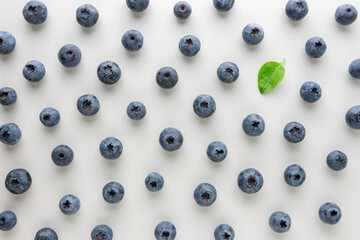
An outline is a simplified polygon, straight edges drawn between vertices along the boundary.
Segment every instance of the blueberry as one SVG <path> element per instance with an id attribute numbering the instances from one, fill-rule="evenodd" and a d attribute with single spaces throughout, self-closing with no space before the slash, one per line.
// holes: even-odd
<path id="1" fill-rule="evenodd" d="M 284 179 L 287 184 L 294 187 L 298 187 L 298 186 L 302 185 L 306 178 L 306 174 L 302 167 L 296 164 L 292 164 L 285 169 L 284 174 Z"/>
<path id="2" fill-rule="evenodd" d="M 322 94 L 322 91 L 320 85 L 312 81 L 308 81 L 303 83 L 300 89 L 300 95 L 302 99 L 306 102 L 311 103 L 313 103 L 317 101 L 321 98 Z"/>
<path id="3" fill-rule="evenodd" d="M 214 234 L 215 240 L 233 240 L 235 235 L 235 233 L 233 229 L 230 225 L 226 224 L 222 224 L 218 226 L 217 226 L 214 232 Z"/>
<path id="4" fill-rule="evenodd" d="M 15 103 L 17 99 L 17 95 L 16 91 L 12 88 L 8 87 L 4 87 L 0 89 L 0 104 L 6 106 L 7 106 L 11 105 Z"/>
<path id="5" fill-rule="evenodd" d="M 76 46 L 72 44 L 66 44 L 59 50 L 58 54 L 58 58 L 61 64 L 66 67 L 68 68 L 72 68 L 77 66 L 80 62 L 82 57 L 80 49 Z"/>
<path id="6" fill-rule="evenodd" d="M 140 102 L 134 101 L 129 104 L 127 108 L 127 114 L 131 119 L 136 120 L 141 120 L 146 114 L 146 108 L 144 104 Z"/>
<path id="7" fill-rule="evenodd" d="M 358 13 L 356 9 L 353 5 L 347 4 L 342 4 L 344 5 L 340 5 L 336 10 L 335 15 L 335 19 L 339 24 L 344 25 L 349 25 L 353 23 L 357 18 Z"/>
<path id="8" fill-rule="evenodd" d="M 306 1 L 304 0 L 289 0 L 286 5 L 285 11 L 287 16 L 292 20 L 294 21 L 298 21 L 304 18 L 308 13 L 308 5 Z"/>
<path id="9" fill-rule="evenodd" d="M 248 194 L 251 194 L 256 193 L 262 188 L 263 184 L 263 178 L 260 172 L 253 168 L 248 168 L 240 172 L 240 173 L 237 179 L 237 183 L 239 188 L 244 192 Z"/>
<path id="10" fill-rule="evenodd" d="M 192 57 L 194 56 L 200 51 L 201 45 L 200 41 L 196 36 L 192 35 L 185 35 L 179 42 L 179 49 L 182 54 L 188 57 Z"/>
<path id="11" fill-rule="evenodd" d="M 154 192 L 160 191 L 163 187 L 164 183 L 164 179 L 159 173 L 153 172 L 149 174 L 148 174 L 146 178 L 145 179 L 145 183 L 146 187 L 149 191 Z"/>
<path id="12" fill-rule="evenodd" d="M 313 37 L 306 41 L 305 48 L 306 53 L 309 57 L 316 58 L 320 58 L 325 52 L 327 48 L 327 46 L 324 40 L 320 37 Z"/>
<path id="13" fill-rule="evenodd" d="M 341 210 L 337 204 L 331 202 L 327 202 L 320 207 L 319 212 L 319 216 L 321 220 L 322 221 L 327 224 L 333 225 L 339 222 L 342 216 L 342 214 Z"/>
<path id="14" fill-rule="evenodd" d="M 284 127 L 283 134 L 286 140 L 290 142 L 291 143 L 298 143 L 302 141 L 305 137 L 306 133 L 306 131 L 303 125 L 297 122 L 293 121 L 294 122 L 290 122 Z"/>
<path id="15" fill-rule="evenodd" d="M 40 62 L 36 60 L 32 60 L 32 61 L 27 62 L 22 71 L 24 78 L 31 82 L 38 82 L 44 78 L 46 71 L 44 65 Z"/>
<path id="16" fill-rule="evenodd" d="M 16 43 L 16 41 L 14 37 L 11 33 L 3 31 L 0 31 L 0 53 L 1 55 L 5 55 L 9 54 L 14 50 Z"/>
<path id="17" fill-rule="evenodd" d="M 93 6 L 89 4 L 84 4 L 79 7 L 76 12 L 76 17 L 77 21 L 81 26 L 89 28 L 93 26 L 97 23 L 99 16 L 99 14 L 96 8 Z"/>
<path id="18" fill-rule="evenodd" d="M 238 66 L 234 63 L 230 62 L 223 62 L 217 69 L 217 75 L 219 79 L 220 80 L 225 83 L 232 83 L 238 79 L 239 75 L 239 70 Z"/>
<path id="19" fill-rule="evenodd" d="M 174 240 L 176 236 L 176 229 L 173 223 L 172 223 L 168 221 L 161 221 L 156 227 L 154 233 L 156 240 Z"/>
<path id="20" fill-rule="evenodd" d="M 10 145 L 15 145 L 20 139 L 22 134 L 20 128 L 14 123 L 7 123 L 0 126 L 0 141 L 5 144 Z"/>
<path id="21" fill-rule="evenodd" d="M 162 148 L 167 151 L 173 151 L 177 150 L 182 146 L 183 142 L 183 136 L 181 132 L 177 129 L 176 128 L 168 127 L 169 128 L 165 128 L 161 133 L 159 137 L 159 142 Z"/>
<path id="22" fill-rule="evenodd" d="M 214 186 L 208 183 L 202 183 L 198 185 L 194 191 L 193 196 L 195 200 L 198 205 L 204 207 L 208 207 L 212 205 L 216 200 L 217 196 L 217 194 L 216 190 Z"/>
<path id="23" fill-rule="evenodd" d="M 181 20 L 185 20 L 186 19 L 191 15 L 192 9 L 190 5 L 190 4 L 185 1 L 180 1 L 175 4 L 173 11 L 176 17 Z"/>
<path id="24" fill-rule="evenodd" d="M 101 141 L 99 148 L 101 155 L 105 158 L 109 160 L 113 160 L 119 158 L 123 150 L 123 146 L 121 142 L 121 141 L 116 138 L 112 137 L 108 137 Z"/>
<path id="25" fill-rule="evenodd" d="M 350 128 L 356 129 L 360 129 L 360 105 L 358 105 L 351 107 L 346 113 L 345 118 L 346 122 Z M 1 137 L 0 139 L 1 141 Z"/>
<path id="26" fill-rule="evenodd" d="M 288 232 L 291 226 L 291 220 L 290 216 L 286 213 L 281 211 L 277 211 L 273 213 L 272 213 L 269 219 L 269 224 L 271 228 L 274 232 L 281 233 L 283 233 Z"/>
<path id="27" fill-rule="evenodd" d="M 92 116 L 96 114 L 99 111 L 100 107 L 100 103 L 97 98 L 93 95 L 89 94 L 87 94 L 78 98 L 77 103 L 77 108 L 80 113 L 86 116 Z"/>
<path id="28" fill-rule="evenodd" d="M 102 194 L 105 201 L 111 204 L 114 204 L 118 203 L 123 199 L 124 195 L 124 189 L 122 185 L 120 183 L 116 182 L 109 182 L 109 183 L 105 185 L 102 191 Z"/>
<path id="29" fill-rule="evenodd" d="M 113 238 L 113 232 L 111 228 L 107 225 L 101 224 L 103 225 L 98 225 L 92 230 L 91 235 L 91 239 L 94 240 L 112 240 Z"/>
<path id="30" fill-rule="evenodd" d="M 53 127 L 57 125 L 59 123 L 60 119 L 60 113 L 55 109 L 51 107 L 49 107 L 42 110 L 39 116 L 40 120 L 43 124 L 44 126 L 49 127 Z"/>
<path id="31" fill-rule="evenodd" d="M 225 144 L 220 141 L 214 141 L 210 143 L 207 148 L 207 152 L 206 152 L 209 159 L 215 162 L 220 162 L 224 160 L 226 158 L 227 154 L 227 148 Z"/>
<path id="32" fill-rule="evenodd" d="M 219 11 L 224 12 L 228 11 L 233 7 L 235 0 L 213 0 L 213 4 L 215 8 Z"/>
<path id="33" fill-rule="evenodd" d="M 250 136 L 259 136 L 264 132 L 265 128 L 265 123 L 263 119 L 260 115 L 253 113 L 252 113 L 245 117 L 242 123 L 242 127 L 245 133 Z"/>
<path id="34" fill-rule="evenodd" d="M 337 171 L 343 170 L 347 165 L 347 156 L 342 152 L 338 150 L 333 150 L 335 151 L 330 152 L 327 157 L 327 164 L 332 170 Z"/>
<path id="35" fill-rule="evenodd" d="M 145 10 L 148 6 L 149 4 L 149 0 L 126 0 L 127 5 L 132 11 L 137 12 L 141 12 Z"/>
<path id="36" fill-rule="evenodd" d="M 0 230 L 3 231 L 8 231 L 12 230 L 15 226 L 17 222 L 17 218 L 14 212 L 10 211 L 5 211 L 0 213 Z"/>
<path id="37" fill-rule="evenodd" d="M 52 161 L 58 166 L 68 166 L 73 161 L 74 153 L 72 149 L 69 146 L 65 145 L 58 145 L 58 146 L 54 148 L 51 154 Z"/>
<path id="38" fill-rule="evenodd" d="M 76 213 L 80 208 L 80 199 L 73 195 L 66 195 L 60 200 L 59 205 L 60 211 L 66 215 L 72 215 Z"/>
<path id="39" fill-rule="evenodd" d="M 36 233 L 35 240 L 58 240 L 58 236 L 54 230 L 50 228 L 46 227 L 41 229 Z"/>
<path id="40" fill-rule="evenodd" d="M 178 75 L 175 69 L 171 67 L 163 67 L 157 71 L 156 77 L 156 81 L 159 86 L 164 89 L 170 89 L 174 87 L 177 83 L 178 81 Z"/>
<path id="41" fill-rule="evenodd" d="M 135 30 L 130 30 L 126 32 L 125 33 L 122 38 L 122 44 L 127 51 L 131 52 L 135 52 L 141 49 L 142 48 L 144 39 L 142 35 L 139 31 Z"/>
<path id="42" fill-rule="evenodd" d="M 207 118 L 213 115 L 216 109 L 216 105 L 215 100 L 209 95 L 204 94 L 200 95 L 194 100 L 193 105 L 193 109 L 196 114 L 197 115 L 202 118 Z"/>
<path id="43" fill-rule="evenodd" d="M 348 71 L 349 73 L 353 78 L 360 79 L 360 57 L 359 59 L 353 60 L 349 66 Z"/>
<path id="44" fill-rule="evenodd" d="M 249 23 L 251 24 L 246 25 L 243 30 L 242 33 L 243 40 L 249 45 L 254 45 L 258 44 L 263 40 L 264 36 L 264 32 L 263 28 L 259 25 L 254 23 Z"/>
<path id="45" fill-rule="evenodd" d="M 8 191 L 14 194 L 22 194 L 26 192 L 31 186 L 32 182 L 32 179 L 28 171 L 24 169 L 14 169 L 7 174 L 5 181 L 5 185 Z"/>
<path id="46" fill-rule="evenodd" d="M 102 62 L 98 67 L 97 71 L 97 75 L 100 81 L 106 84 L 110 85 L 116 83 L 120 79 L 121 75 L 121 71 L 119 67 L 115 62 L 109 61 L 104 61 L 106 62 Z"/>
<path id="47" fill-rule="evenodd" d="M 47 8 L 45 4 L 43 2 L 32 0 L 33 1 L 29 1 L 24 7 L 22 12 L 25 19 L 28 23 L 36 25 L 43 23 L 47 18 Z"/>

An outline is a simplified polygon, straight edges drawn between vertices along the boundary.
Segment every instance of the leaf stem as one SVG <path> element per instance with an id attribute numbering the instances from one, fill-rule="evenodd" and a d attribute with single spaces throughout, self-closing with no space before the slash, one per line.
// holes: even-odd
<path id="1" fill-rule="evenodd" d="M 280 62 L 280 66 L 281 65 L 285 62 L 285 58 Z"/>

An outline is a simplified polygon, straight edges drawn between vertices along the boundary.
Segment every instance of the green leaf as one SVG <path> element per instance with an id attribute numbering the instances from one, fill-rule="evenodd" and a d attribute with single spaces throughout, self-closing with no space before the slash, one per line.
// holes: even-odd
<path id="1" fill-rule="evenodd" d="M 258 87 L 261 94 L 265 93 L 272 90 L 273 89 L 281 82 L 284 76 L 285 72 L 285 70 L 282 64 L 284 63 L 285 59 L 283 59 L 280 63 L 271 61 L 264 64 L 259 71 L 258 76 Z"/>

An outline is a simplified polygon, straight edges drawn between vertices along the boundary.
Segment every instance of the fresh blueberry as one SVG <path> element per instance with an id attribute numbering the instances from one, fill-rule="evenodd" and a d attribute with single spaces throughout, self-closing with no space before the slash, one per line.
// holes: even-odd
<path id="1" fill-rule="evenodd" d="M 181 20 L 185 20 L 186 19 L 191 15 L 192 9 L 190 5 L 190 4 L 185 1 L 180 1 L 175 4 L 173 11 L 176 17 Z"/>
<path id="2" fill-rule="evenodd" d="M 200 95 L 194 100 L 193 105 L 193 109 L 196 114 L 197 115 L 202 118 L 207 118 L 213 115 L 216 109 L 216 105 L 215 100 L 209 95 L 204 94 Z"/>
<path id="3" fill-rule="evenodd" d="M 77 103 L 77 108 L 80 113 L 86 116 L 92 116 L 96 114 L 99 111 L 100 107 L 100 103 L 97 98 L 93 95 L 89 94 L 87 94 L 78 98 Z"/>
<path id="4" fill-rule="evenodd" d="M 36 60 L 32 60 L 32 61 L 27 62 L 22 71 L 24 78 L 31 82 L 37 82 L 43 79 L 44 76 L 46 71 L 44 65 L 40 62 Z"/>
<path id="5" fill-rule="evenodd" d="M 126 0 L 127 5 L 132 11 L 137 12 L 141 12 L 145 10 L 148 6 L 149 4 L 149 0 Z"/>
<path id="6" fill-rule="evenodd" d="M 146 114 L 146 108 L 144 104 L 140 102 L 134 101 L 129 104 L 127 108 L 127 114 L 131 119 L 136 120 L 141 120 Z"/>
<path id="7" fill-rule="evenodd" d="M 303 83 L 300 89 L 300 95 L 301 97 L 304 101 L 309 103 L 313 103 L 319 100 L 320 99 L 322 95 L 322 91 L 320 85 L 312 81 L 307 81 Z"/>
<path id="8" fill-rule="evenodd" d="M 168 221 L 161 221 L 156 227 L 154 233 L 156 240 L 174 240 L 176 236 L 176 229 L 173 223 L 172 223 Z"/>
<path id="9" fill-rule="evenodd" d="M 89 28 L 93 26 L 97 23 L 99 16 L 99 14 L 96 8 L 93 6 L 89 4 L 84 4 L 79 7 L 76 12 L 76 17 L 77 21 L 81 26 Z"/>
<path id="10" fill-rule="evenodd" d="M 285 11 L 287 16 L 292 20 L 294 21 L 298 21 L 304 18 L 308 13 L 308 5 L 306 1 L 304 0 L 289 0 L 286 5 Z"/>
<path id="11" fill-rule="evenodd" d="M 239 70 L 238 66 L 234 63 L 230 62 L 223 62 L 217 69 L 217 75 L 219 79 L 220 80 L 225 83 L 232 83 L 238 79 L 239 75 Z"/>
<path id="12" fill-rule="evenodd" d="M 135 52 L 141 49 L 142 48 L 144 39 L 142 34 L 139 31 L 135 30 L 130 30 L 126 32 L 125 33 L 122 38 L 122 43 L 125 49 L 130 52 Z"/>
<path id="13" fill-rule="evenodd" d="M 101 141 L 99 148 L 101 155 L 105 158 L 109 160 L 113 160 L 119 158 L 123 150 L 123 146 L 120 140 L 116 138 L 112 137 L 108 137 Z"/>
<path id="14" fill-rule="evenodd" d="M 152 192 L 156 192 L 161 190 L 164 184 L 164 179 L 159 173 L 153 172 L 149 174 L 148 174 L 146 178 L 145 179 L 145 184 L 147 189 Z"/>
<path id="15" fill-rule="evenodd" d="M 179 49 L 182 54 L 188 57 L 192 57 L 194 56 L 200 51 L 201 45 L 200 41 L 196 36 L 192 35 L 185 35 L 179 42 Z"/>
<path id="16" fill-rule="evenodd" d="M 302 185 L 306 178 L 306 174 L 302 167 L 296 164 L 292 164 L 285 169 L 284 174 L 284 179 L 287 184 L 294 187 L 298 187 L 298 186 Z"/>
<path id="17" fill-rule="evenodd" d="M 357 18 L 358 13 L 356 9 L 353 5 L 347 4 L 342 4 L 344 5 L 340 5 L 336 10 L 335 15 L 335 19 L 339 24 L 344 25 L 349 25 L 353 23 Z"/>
<path id="18" fill-rule="evenodd" d="M 119 67 L 115 62 L 109 61 L 104 61 L 106 62 L 102 62 L 98 67 L 97 71 L 97 75 L 100 81 L 106 84 L 110 85 L 116 83 L 120 79 L 121 75 L 121 71 Z"/>
<path id="19" fill-rule="evenodd" d="M 41 229 L 36 233 L 35 240 L 58 240 L 58 237 L 56 233 L 53 229 L 46 227 Z"/>
<path id="20" fill-rule="evenodd" d="M 14 37 L 11 33 L 3 31 L 0 31 L 0 53 L 1 55 L 5 55 L 9 54 L 14 50 L 16 43 L 16 41 Z"/>
<path id="21" fill-rule="evenodd" d="M 207 155 L 209 158 L 211 160 L 215 162 L 220 162 L 224 160 L 226 158 L 227 154 L 227 148 L 225 144 L 220 141 L 214 141 L 210 143 L 207 148 Z"/>
<path id="22" fill-rule="evenodd" d="M 198 185 L 194 191 L 193 196 L 195 200 L 198 205 L 204 207 L 208 207 L 212 205 L 215 201 L 217 197 L 217 193 L 215 187 L 212 185 L 208 183 L 202 183 Z"/>
<path id="23" fill-rule="evenodd" d="M 171 67 L 163 67 L 157 71 L 156 77 L 156 81 L 159 86 L 164 89 L 170 89 L 174 87 L 177 83 L 178 81 L 178 75 L 175 69 Z"/>
<path id="24" fill-rule="evenodd" d="M 259 25 L 254 23 L 249 23 L 251 24 L 246 25 L 242 32 L 242 36 L 244 41 L 249 45 L 254 45 L 258 44 L 263 40 L 264 36 L 264 32 L 263 28 Z"/>
<path id="25" fill-rule="evenodd" d="M 291 143 L 298 143 L 302 141 L 305 137 L 306 133 L 306 131 L 303 125 L 297 122 L 293 121 L 294 122 L 290 122 L 284 127 L 283 134 L 286 140 L 290 142 Z"/>
<path id="26" fill-rule="evenodd" d="M 0 89 L 0 104 L 6 106 L 7 106 L 11 105 L 15 103 L 17 99 L 17 95 L 16 91 L 12 88 L 8 87 L 4 87 Z"/>
<path id="27" fill-rule="evenodd" d="M 264 132 L 265 128 L 265 123 L 263 119 L 260 115 L 253 113 L 252 113 L 245 117 L 242 123 L 242 127 L 245 133 L 250 136 L 259 136 Z"/>
<path id="28" fill-rule="evenodd" d="M 55 109 L 51 107 L 49 107 L 42 110 L 39 116 L 40 120 L 43 124 L 44 126 L 49 127 L 53 127 L 57 125 L 59 123 L 60 119 L 60 113 Z"/>
<path id="29" fill-rule="evenodd" d="M 233 7 L 235 0 L 213 0 L 213 4 L 215 8 L 219 11 L 224 12 L 228 11 Z"/>
<path id="30" fill-rule="evenodd" d="M 345 118 L 346 122 L 350 128 L 356 129 L 360 129 L 360 105 L 358 105 L 351 107 L 346 113 Z M 0 139 L 1 141 L 1 137 Z"/>
<path id="31" fill-rule="evenodd" d="M 320 207 L 319 212 L 319 216 L 321 220 L 322 221 L 327 224 L 333 225 L 339 222 L 342 216 L 342 214 L 341 210 L 337 204 L 331 202 L 327 202 Z"/>
<path id="32" fill-rule="evenodd" d="M 46 5 L 42 2 L 34 0 L 30 1 L 24 6 L 24 7 L 22 12 L 25 19 L 28 23 L 36 25 L 43 23 L 47 18 L 47 9 Z"/>
<path id="33" fill-rule="evenodd" d="M 218 226 L 217 226 L 214 232 L 214 234 L 215 240 L 233 240 L 235 235 L 235 233 L 233 229 L 230 225 L 226 224 L 222 224 Z"/>
<path id="34" fill-rule="evenodd" d="M 347 156 L 342 152 L 338 150 L 333 150 L 335 151 L 330 152 L 327 157 L 327 164 L 329 167 L 330 168 L 335 171 L 339 171 L 343 169 L 347 166 Z"/>
<path id="35" fill-rule="evenodd" d="M 159 137 L 159 142 L 162 148 L 167 151 L 173 151 L 177 150 L 182 146 L 183 142 L 184 139 L 182 134 L 178 129 L 170 127 L 166 128 L 161 132 L 161 133 Z"/>
<path id="36" fill-rule="evenodd" d="M 124 189 L 122 185 L 120 183 L 116 182 L 111 182 L 107 184 L 106 184 L 103 189 L 102 192 L 103 197 L 105 201 L 111 204 L 114 204 L 118 203 L 123 199 L 124 195 Z"/>
<path id="37" fill-rule="evenodd" d="M 251 194 L 256 193 L 262 188 L 263 184 L 263 178 L 260 172 L 253 168 L 248 168 L 240 172 L 240 173 L 237 179 L 237 183 L 239 188 L 244 192 L 248 194 Z"/>
<path id="38" fill-rule="evenodd" d="M 316 58 L 320 58 L 325 52 L 327 48 L 327 46 L 324 40 L 320 37 L 313 37 L 306 41 L 305 48 L 306 53 L 309 57 Z"/>
<path id="39" fill-rule="evenodd" d="M 58 55 L 58 59 L 62 65 L 68 68 L 72 68 L 77 66 L 80 62 L 82 57 L 80 49 L 76 46 L 72 44 L 66 44 L 59 50 Z"/>
<path id="40" fill-rule="evenodd" d="M 79 210 L 80 206 L 80 199 L 73 195 L 66 195 L 60 200 L 59 205 L 60 211 L 66 215 L 72 215 L 76 213 Z"/>
<path id="41" fill-rule="evenodd" d="M 8 191 L 14 194 L 22 194 L 26 192 L 31 186 L 32 182 L 32 179 L 28 171 L 24 169 L 14 169 L 7 174 L 5 181 L 5 185 Z"/>
<path id="42" fill-rule="evenodd" d="M 92 230 L 91 235 L 91 239 L 94 240 L 112 240 L 113 238 L 113 232 L 111 228 L 107 225 L 101 224 L 103 225 L 98 225 Z"/>
<path id="43" fill-rule="evenodd" d="M 8 231 L 12 230 L 15 226 L 17 222 L 17 218 L 14 212 L 10 211 L 5 211 L 0 213 L 0 230 L 3 231 Z"/>
<path id="44" fill-rule="evenodd" d="M 67 166 L 73 161 L 74 153 L 72 149 L 68 146 L 63 144 L 64 145 L 59 145 L 53 149 L 52 153 L 51 154 L 52 161 L 58 166 Z"/>
<path id="45" fill-rule="evenodd" d="M 291 226 L 291 220 L 290 216 L 286 213 L 281 211 L 277 211 L 273 213 L 272 213 L 269 219 L 269 224 L 271 228 L 274 232 L 281 233 L 283 233 L 288 232 Z"/>
<path id="46" fill-rule="evenodd" d="M 353 78 L 360 79 L 360 57 L 359 59 L 353 60 L 349 66 L 348 71 Z"/>
<path id="47" fill-rule="evenodd" d="M 5 144 L 10 145 L 15 145 L 20 139 L 22 134 L 20 128 L 14 123 L 7 123 L 0 126 L 0 141 Z"/>

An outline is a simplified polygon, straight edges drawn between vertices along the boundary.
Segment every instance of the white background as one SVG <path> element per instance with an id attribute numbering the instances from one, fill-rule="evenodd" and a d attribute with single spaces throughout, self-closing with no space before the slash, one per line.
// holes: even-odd
<path id="1" fill-rule="evenodd" d="M 0 239 L 13 240 L 32 240 L 39 229 L 46 226 L 54 228 L 61 240 L 90 239 L 90 231 L 98 224 L 107 224 L 114 230 L 114 239 L 154 239 L 153 232 L 159 221 L 168 220 L 176 224 L 178 240 L 213 239 L 213 231 L 218 224 L 227 223 L 235 229 L 236 239 L 316 239 L 337 240 L 342 238 L 357 239 L 360 233 L 360 203 L 359 145 L 360 132 L 349 128 L 344 121 L 345 112 L 351 107 L 360 103 L 360 81 L 350 77 L 347 70 L 351 61 L 359 57 L 360 20 L 347 27 L 341 26 L 334 21 L 335 9 L 345 1 L 341 0 L 320 1 L 308 0 L 309 13 L 302 21 L 294 22 L 287 18 L 285 11 L 286 0 L 236 1 L 232 10 L 225 14 L 216 11 L 211 0 L 188 0 L 194 12 L 186 22 L 179 22 L 172 13 L 176 0 L 152 0 L 146 12 L 135 14 L 128 9 L 124 0 L 89 0 L 100 12 L 99 21 L 92 29 L 84 29 L 76 22 L 75 11 L 84 1 L 44 1 L 48 8 L 48 20 L 39 26 L 32 26 L 23 19 L 22 10 L 27 1 L 1 1 L 0 30 L 10 31 L 18 41 L 13 54 L 0 57 L 0 85 L 12 87 L 19 93 L 17 103 L 10 107 L 0 107 L 0 123 L 15 122 L 20 126 L 23 135 L 19 143 L 11 147 L 0 144 L 0 181 L 4 182 L 7 173 L 14 168 L 25 168 L 31 173 L 33 183 L 29 191 L 17 197 L 6 190 L 3 182 L 0 186 L 0 211 L 13 210 L 18 218 L 18 224 L 11 232 L 0 232 Z M 266 61 L 280 61 L 285 58 L 285 78 L 273 92 L 261 95 L 257 88 L 257 72 Z M 264 186 L 257 194 L 247 195 L 239 190 L 236 181 L 239 172 L 248 167 L 255 167 L 264 175 Z M 184 144 L 180 150 L 170 153 L 163 151 L 158 142 L 159 133 L 168 126 L 177 127 L 184 134 Z M 122 77 L 116 85 L 106 86 L 97 79 L 96 70 L 99 64 L 106 60 L 116 61 L 122 70 Z M 74 69 L 65 69 L 57 60 L 58 50 L 66 43 L 73 43 L 82 50 L 82 62 Z M 193 191 L 200 182 L 209 182 L 216 187 L 218 194 L 216 202 L 209 208 L 198 207 L 193 199 Z M 192 103 L 196 96 L 204 93 L 212 95 L 218 105 L 215 113 L 210 119 L 201 119 L 193 113 Z M 241 127 L 242 119 L 251 112 L 259 113 L 265 120 L 267 129 L 258 139 L 246 136 Z M 125 149 L 119 160 L 109 161 L 102 158 L 98 149 L 101 140 L 109 136 L 120 138 Z M 318 216 L 318 208 L 327 201 L 336 202 L 341 208 L 344 216 L 335 227 L 322 223 Z M 88 93 L 96 95 L 101 103 L 101 110 L 93 117 L 84 117 L 76 110 L 77 97 Z M 164 66 L 172 66 L 178 71 L 179 83 L 172 90 L 162 90 L 155 82 L 156 71 Z M 292 163 L 299 163 L 307 173 L 306 182 L 299 188 L 288 187 L 283 179 L 283 170 Z M 43 62 L 46 68 L 46 77 L 36 85 L 23 79 L 22 69 L 26 62 L 34 59 Z M 226 85 L 217 80 L 216 69 L 223 61 L 232 61 L 240 67 L 240 78 L 232 85 Z M 281 235 L 273 232 L 268 225 L 268 217 L 276 210 L 285 211 L 292 217 L 290 232 Z M 309 80 L 318 82 L 324 91 L 321 100 L 314 104 L 307 104 L 298 96 L 301 83 Z M 260 24 L 265 32 L 265 39 L 257 46 L 246 46 L 241 37 L 242 28 L 251 21 Z M 121 36 L 129 29 L 138 29 L 144 35 L 144 46 L 138 53 L 127 53 L 121 44 Z M 50 156 L 53 148 L 60 144 L 67 144 L 74 150 L 75 156 L 71 166 L 61 168 L 53 164 Z M 286 123 L 295 120 L 303 124 L 307 132 L 306 138 L 300 144 L 290 144 L 283 138 L 282 131 Z M 201 50 L 195 58 L 185 58 L 178 50 L 179 39 L 188 34 L 195 34 L 201 40 Z M 111 205 L 102 199 L 102 187 L 110 181 L 118 181 L 125 187 L 125 197 L 119 204 Z M 314 36 L 322 36 L 329 47 L 321 59 L 311 59 L 305 54 L 304 47 L 306 40 Z M 212 163 L 206 156 L 207 145 L 214 140 L 222 140 L 228 146 L 228 156 L 221 164 Z M 74 194 L 81 199 L 81 210 L 73 216 L 62 215 L 57 204 L 64 194 Z M 347 168 L 340 172 L 331 171 L 326 164 L 326 154 L 335 149 L 343 151 L 349 159 Z M 60 124 L 52 129 L 44 127 L 38 119 L 41 109 L 52 106 L 61 112 Z M 166 180 L 163 190 L 157 193 L 147 192 L 144 183 L 145 176 L 152 171 L 160 172 Z M 147 108 L 147 116 L 139 122 L 131 121 L 126 114 L 126 105 L 135 100 L 143 102 Z"/>

